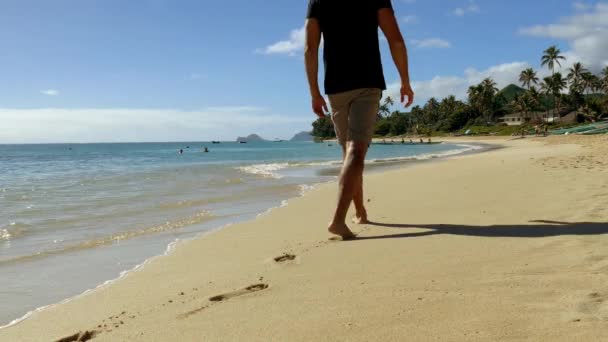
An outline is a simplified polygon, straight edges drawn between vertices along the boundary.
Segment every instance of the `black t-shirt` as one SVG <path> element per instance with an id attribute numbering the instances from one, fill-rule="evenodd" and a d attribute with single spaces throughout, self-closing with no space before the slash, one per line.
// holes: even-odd
<path id="1" fill-rule="evenodd" d="M 313 18 L 319 20 L 324 42 L 325 90 L 326 94 L 334 94 L 361 88 L 378 88 L 384 90 L 386 86 L 381 61 L 378 32 L 378 11 L 383 8 L 392 9 L 391 0 L 309 0 L 307 19 Z"/>

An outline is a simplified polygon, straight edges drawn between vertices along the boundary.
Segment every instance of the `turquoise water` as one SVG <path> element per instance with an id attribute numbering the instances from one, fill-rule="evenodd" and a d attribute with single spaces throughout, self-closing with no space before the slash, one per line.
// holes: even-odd
<path id="1" fill-rule="evenodd" d="M 192 237 L 230 223 L 253 218 L 285 200 L 299 195 L 310 185 L 334 179 L 340 164 L 341 150 L 336 144 L 300 142 L 226 143 L 217 144 L 193 142 L 187 143 L 0 145 L 0 288 L 0 327 L 36 308 L 61 301 L 116 277 L 153 256 L 162 254 L 173 241 Z M 427 159 L 471 150 L 471 146 L 440 144 L 397 144 L 393 145 L 373 145 L 368 156 L 369 165 L 382 165 L 410 160 Z M 206 146 L 210 153 L 202 152 Z"/>

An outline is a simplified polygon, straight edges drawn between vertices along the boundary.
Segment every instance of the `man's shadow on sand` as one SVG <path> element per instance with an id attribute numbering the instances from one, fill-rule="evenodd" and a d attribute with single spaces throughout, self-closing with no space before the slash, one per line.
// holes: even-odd
<path id="1" fill-rule="evenodd" d="M 551 221 L 540 220 L 530 221 L 530 225 L 497 225 L 481 226 L 438 224 L 396 224 L 373 222 L 368 223 L 373 226 L 405 229 L 409 228 L 428 229 L 431 231 L 405 233 L 363 237 L 357 237 L 354 241 L 383 239 L 400 238 L 408 238 L 428 236 L 443 234 L 466 236 L 489 237 L 537 238 L 558 236 L 591 235 L 597 235 L 608 234 L 608 223 L 603 223 L 581 222 L 575 223 Z"/>

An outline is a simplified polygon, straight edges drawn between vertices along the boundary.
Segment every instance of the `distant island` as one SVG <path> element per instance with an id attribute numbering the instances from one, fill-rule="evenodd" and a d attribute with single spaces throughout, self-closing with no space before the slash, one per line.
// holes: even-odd
<path id="1" fill-rule="evenodd" d="M 257 134 L 251 134 L 245 137 L 238 137 L 236 140 L 237 143 L 265 142 L 269 140 L 263 138 Z M 311 132 L 303 131 L 302 132 L 295 134 L 289 141 L 295 142 L 300 141 L 313 141 L 314 137 Z M 283 142 L 283 140 L 276 138 L 273 142 Z"/>
<path id="2" fill-rule="evenodd" d="M 304 132 L 297 133 L 290 141 L 294 142 L 297 141 L 313 141 L 314 139 L 310 132 L 302 131 Z"/>
<path id="3" fill-rule="evenodd" d="M 267 141 L 264 139 L 256 134 L 252 134 L 246 137 L 238 137 L 235 141 L 240 143 L 243 142 L 262 142 Z"/>

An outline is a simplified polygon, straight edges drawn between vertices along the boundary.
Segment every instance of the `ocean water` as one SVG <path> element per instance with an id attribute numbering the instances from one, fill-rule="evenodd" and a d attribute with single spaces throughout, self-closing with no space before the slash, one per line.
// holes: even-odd
<path id="1" fill-rule="evenodd" d="M 251 219 L 290 198 L 298 196 L 312 185 L 335 179 L 340 166 L 341 150 L 336 144 L 300 142 L 226 143 L 217 144 L 192 142 L 186 143 L 0 145 L 0 304 L 0 326 L 8 324 L 37 308 L 59 302 L 93 288 L 108 280 L 117 278 L 123 271 L 132 269 L 149 258 L 164 253 L 168 245 L 178 239 L 186 239 L 235 222 Z M 444 144 L 373 145 L 367 159 L 371 166 L 382 166 L 461 153 L 476 148 L 472 146 Z M 203 153 L 203 147 L 209 147 L 210 153 Z"/>

